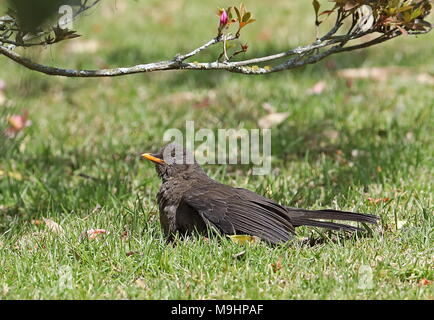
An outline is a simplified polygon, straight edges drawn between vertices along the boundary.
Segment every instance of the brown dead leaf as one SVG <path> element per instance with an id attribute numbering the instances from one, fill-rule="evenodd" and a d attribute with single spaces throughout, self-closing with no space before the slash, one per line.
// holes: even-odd
<path id="1" fill-rule="evenodd" d="M 217 93 L 212 90 L 208 90 L 204 91 L 186 91 L 178 92 L 174 93 L 168 97 L 170 103 L 174 106 L 179 106 L 188 103 L 192 105 L 196 108 L 205 108 L 215 103 L 217 98 Z"/>
<path id="2" fill-rule="evenodd" d="M 422 73 L 417 76 L 417 81 L 422 84 L 433 85 L 434 85 L 434 76 L 427 73 Z"/>
<path id="3" fill-rule="evenodd" d="M 200 97 L 198 97 L 198 98 L 194 104 L 194 107 L 200 109 L 207 108 L 211 106 L 216 103 L 217 96 L 216 92 L 211 90 L 206 92 Z"/>
<path id="4" fill-rule="evenodd" d="M 126 230 L 122 232 L 120 237 L 121 237 L 122 240 L 127 240 L 130 236 L 130 232 L 127 230 Z"/>
<path id="5" fill-rule="evenodd" d="M 275 263 L 271 264 L 272 268 L 274 273 L 278 272 L 281 268 L 282 270 L 282 264 L 280 260 L 279 260 Z"/>
<path id="6" fill-rule="evenodd" d="M 406 140 L 412 142 L 410 141 L 414 141 L 414 133 L 410 131 L 406 133 L 405 138 Z"/>
<path id="7" fill-rule="evenodd" d="M 38 226 L 42 225 L 44 222 L 44 221 L 36 219 L 32 219 L 31 222 L 31 224 Z"/>
<path id="8" fill-rule="evenodd" d="M 425 278 L 424 278 L 420 280 L 419 283 L 420 286 L 425 286 L 430 285 L 432 284 L 432 280 L 429 280 Z"/>
<path id="9" fill-rule="evenodd" d="M 389 79 L 389 77 L 393 74 L 395 75 L 404 73 L 408 74 L 408 71 L 401 68 L 395 67 L 373 67 L 371 68 L 354 68 L 342 69 L 337 71 L 337 76 L 348 80 L 367 79 L 372 79 L 376 81 L 383 82 Z"/>
<path id="10" fill-rule="evenodd" d="M 434 85 L 434 75 L 427 73 L 422 73 L 418 74 L 410 69 L 408 68 L 391 66 L 389 67 L 383 67 L 361 68 L 354 68 L 342 69 L 337 71 L 337 76 L 346 79 L 348 87 L 351 87 L 353 81 L 360 79 L 371 79 L 375 81 L 381 82 L 385 82 L 390 78 L 394 78 L 398 77 L 403 80 L 408 81 L 415 81 L 421 84 L 430 85 Z"/>
<path id="11" fill-rule="evenodd" d="M 149 290 L 149 287 L 147 285 L 145 280 L 141 278 L 139 278 L 135 280 L 134 283 L 136 286 L 144 290 Z"/>
<path id="12" fill-rule="evenodd" d="M 321 81 L 317 83 L 312 87 L 312 88 L 307 91 L 308 94 L 313 95 L 321 95 L 327 88 L 327 84 L 325 81 Z"/>
<path id="13" fill-rule="evenodd" d="M 10 289 L 8 285 L 7 284 L 3 284 L 2 290 L 2 294 L 0 295 L 5 296 L 9 293 Z"/>
<path id="14" fill-rule="evenodd" d="M 407 223 L 407 220 L 397 220 L 396 225 L 396 229 L 399 230 L 403 228 Z"/>
<path id="15" fill-rule="evenodd" d="M 289 114 L 290 113 L 287 112 L 283 113 L 275 113 L 269 114 L 259 119 L 258 124 L 261 129 L 268 129 L 276 126 L 282 123 L 288 118 Z"/>
<path id="16" fill-rule="evenodd" d="M 126 256 L 129 257 L 136 254 L 140 254 L 139 253 L 138 251 L 130 251 L 126 253 Z"/>
<path id="17" fill-rule="evenodd" d="M 271 104 L 267 102 L 263 103 L 262 106 L 263 108 L 267 113 L 272 114 L 277 112 L 276 108 Z"/>
<path id="18" fill-rule="evenodd" d="M 64 232 L 63 228 L 57 223 L 56 222 L 52 220 L 47 218 L 43 218 L 43 220 L 48 229 L 49 230 L 54 233 L 59 234 L 63 234 Z"/>
<path id="19" fill-rule="evenodd" d="M 339 139 L 340 135 L 340 132 L 334 129 L 327 129 L 323 131 L 323 135 L 329 139 L 331 140 L 335 140 Z"/>
<path id="20" fill-rule="evenodd" d="M 89 229 L 91 230 L 87 230 L 86 233 L 87 238 L 91 239 L 95 239 L 99 236 L 103 234 L 108 234 L 108 231 L 107 231 L 103 229 Z"/>

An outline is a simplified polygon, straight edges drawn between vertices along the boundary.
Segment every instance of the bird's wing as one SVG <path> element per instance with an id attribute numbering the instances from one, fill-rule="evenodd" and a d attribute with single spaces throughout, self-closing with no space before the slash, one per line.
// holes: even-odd
<path id="1" fill-rule="evenodd" d="M 235 188 L 220 184 L 211 184 L 193 188 L 185 193 L 181 201 L 181 205 L 187 205 L 194 209 L 204 220 L 207 224 L 211 224 L 226 234 L 246 234 L 258 237 L 272 243 L 280 243 L 287 242 L 294 232 L 294 228 L 289 219 L 286 209 L 273 201 L 258 195 L 248 190 Z"/>

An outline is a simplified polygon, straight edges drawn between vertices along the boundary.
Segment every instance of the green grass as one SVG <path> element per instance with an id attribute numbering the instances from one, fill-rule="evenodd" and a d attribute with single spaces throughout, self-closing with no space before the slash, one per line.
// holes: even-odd
<path id="1" fill-rule="evenodd" d="M 434 148 L 434 91 L 432 86 L 397 76 L 380 83 L 371 80 L 355 81 L 351 88 L 323 63 L 298 70 L 264 77 L 250 77 L 218 72 L 169 72 L 109 79 L 67 79 L 44 76 L 24 69 L 1 57 L 0 78 L 7 82 L 7 105 L 0 108 L 0 126 L 5 126 L 6 116 L 27 109 L 33 123 L 15 143 L 1 141 L 0 170 L 22 174 L 21 180 L 3 176 L 0 180 L 0 299 L 7 299 L 137 299 L 433 299 L 433 285 L 421 285 L 423 279 L 434 280 L 433 154 Z M 284 204 L 312 208 L 331 207 L 381 215 L 381 224 L 367 237 L 345 238 L 311 229 L 299 229 L 297 238 L 287 246 L 271 247 L 261 243 L 244 247 L 225 239 L 196 237 L 167 246 L 159 226 L 155 196 L 160 184 L 153 167 L 137 158 L 137 152 L 155 151 L 162 143 L 162 134 L 169 128 L 184 128 L 186 120 L 195 120 L 196 128 L 256 128 L 258 119 L 267 113 L 261 106 L 270 102 L 278 111 L 291 113 L 287 121 L 272 130 L 273 146 L 273 172 L 268 176 L 252 176 L 248 168 L 240 166 L 207 166 L 206 170 L 215 179 L 259 192 Z M 216 31 L 215 7 L 233 3 L 225 1 L 177 1 L 126 2 L 109 2 L 77 25 L 78 31 L 87 37 L 45 49 L 26 50 L 26 54 L 47 64 L 70 67 L 120 66 L 173 57 L 178 52 L 184 52 L 208 40 Z M 314 35 L 312 10 L 309 1 L 275 0 L 271 9 L 265 1 L 245 1 L 259 21 L 245 29 L 245 37 L 251 45 L 249 57 L 282 50 L 311 41 Z M 338 68 L 380 66 L 398 66 L 410 68 L 412 73 L 434 72 L 433 34 L 416 38 L 404 37 L 368 50 L 332 57 Z M 93 54 L 70 52 L 74 42 L 77 46 L 84 41 L 98 41 L 98 51 Z M 363 276 L 358 269 L 368 266 L 372 268 L 373 288 L 359 289 Z M 64 228 L 62 236 L 49 231 L 45 225 L 34 223 L 44 217 L 52 219 Z M 79 236 L 91 228 L 103 228 L 110 233 L 93 241 Z M 306 91 L 321 79 L 327 83 L 328 89 L 320 96 L 307 95 Z M 196 107 L 199 101 L 214 94 L 208 107 Z M 214 59 L 219 51 L 211 50 L 199 59 Z M 390 198 L 389 202 L 371 203 L 368 199 Z M 306 245 L 305 237 L 317 240 L 315 245 Z M 90 175 L 98 180 L 81 178 L 79 174 Z M 233 256 L 244 251 L 240 259 Z"/>

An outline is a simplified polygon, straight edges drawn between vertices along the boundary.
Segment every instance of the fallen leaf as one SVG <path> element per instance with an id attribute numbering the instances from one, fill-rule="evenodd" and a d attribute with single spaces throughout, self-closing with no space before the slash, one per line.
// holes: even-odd
<path id="1" fill-rule="evenodd" d="M 45 222 L 44 221 L 36 219 L 32 219 L 34 220 L 31 220 L 31 224 L 38 226 L 43 224 L 41 223 Z"/>
<path id="2" fill-rule="evenodd" d="M 212 90 L 207 90 L 205 91 L 185 91 L 173 93 L 172 95 L 168 96 L 170 103 L 174 106 L 179 106 L 187 103 L 192 104 L 196 108 L 204 108 L 216 103 L 217 93 Z"/>
<path id="3" fill-rule="evenodd" d="M 2 292 L 2 296 L 5 296 L 9 293 L 10 289 L 8 285 L 7 284 L 3 284 Z"/>
<path id="4" fill-rule="evenodd" d="M 317 83 L 316 83 L 312 88 L 307 91 L 308 94 L 313 95 L 319 95 L 323 93 L 327 88 L 327 85 L 325 81 L 321 81 Z"/>
<path id="5" fill-rule="evenodd" d="M 284 113 L 275 113 L 269 114 L 259 119 L 258 124 L 261 129 L 266 129 L 271 128 L 280 124 L 286 120 L 290 114 L 287 112 Z"/>
<path id="6" fill-rule="evenodd" d="M 406 133 L 405 138 L 407 141 L 413 141 L 414 139 L 414 133 L 410 131 Z"/>
<path id="7" fill-rule="evenodd" d="M 355 80 L 360 79 L 371 79 L 375 81 L 381 82 L 385 82 L 391 77 L 400 79 L 407 82 L 411 81 L 415 81 L 421 84 L 430 85 L 434 85 L 434 76 L 428 73 L 417 74 L 408 68 L 399 67 L 393 66 L 388 67 L 383 67 L 361 68 L 352 68 L 342 69 L 337 71 L 337 76 L 345 79 L 351 83 Z"/>
<path id="8" fill-rule="evenodd" d="M 408 71 L 401 68 L 395 67 L 374 67 L 370 68 L 352 68 L 342 69 L 337 71 L 337 76 L 343 78 L 350 80 L 363 79 L 372 79 L 377 81 L 382 82 L 386 81 L 392 74 L 399 74 L 408 73 Z"/>
<path id="9" fill-rule="evenodd" d="M 277 112 L 274 106 L 267 102 L 263 103 L 262 106 L 263 108 L 267 113 L 272 114 Z"/>
<path id="10" fill-rule="evenodd" d="M 108 231 L 107 231 L 103 229 L 90 229 L 85 232 L 85 235 L 90 239 L 96 239 L 99 235 L 104 234 L 108 234 Z"/>
<path id="11" fill-rule="evenodd" d="M 281 269 L 282 269 L 282 265 L 280 260 L 279 260 L 275 263 L 271 264 L 274 274 L 275 273 Z"/>
<path id="12" fill-rule="evenodd" d="M 422 84 L 434 85 L 434 76 L 431 75 L 427 73 L 424 73 L 417 76 L 417 81 Z"/>
<path id="13" fill-rule="evenodd" d="M 57 223 L 56 222 L 52 220 L 47 218 L 43 218 L 43 220 L 45 223 L 48 229 L 52 232 L 58 234 L 63 234 L 64 232 L 63 228 Z"/>
<path id="14" fill-rule="evenodd" d="M 209 107 L 211 105 L 211 101 L 210 98 L 206 97 L 204 98 L 200 101 L 194 104 L 195 109 L 196 108 L 199 108 L 200 109 Z"/>
<path id="15" fill-rule="evenodd" d="M 351 156 L 354 158 L 356 158 L 360 156 L 362 153 L 363 155 L 363 151 L 357 149 L 353 149 L 351 152 Z"/>
<path id="16" fill-rule="evenodd" d="M 228 236 L 231 240 L 233 242 L 238 244 L 255 243 L 259 242 L 260 240 L 260 238 L 255 236 L 245 235 L 231 235 L 233 236 Z"/>
<path id="17" fill-rule="evenodd" d="M 130 235 L 128 230 L 126 230 L 122 232 L 120 237 L 121 237 L 122 240 L 126 240 L 128 239 Z"/>
<path id="18" fill-rule="evenodd" d="M 146 290 L 150 289 L 149 288 L 146 283 L 144 279 L 140 278 L 139 278 L 134 281 L 134 282 L 136 286 L 142 289 Z"/>
<path id="19" fill-rule="evenodd" d="M 136 254 L 140 254 L 139 253 L 138 251 L 130 251 L 126 253 L 126 256 L 129 257 Z"/>
<path id="20" fill-rule="evenodd" d="M 385 198 L 376 198 L 378 199 L 372 198 L 368 198 L 368 200 L 370 203 L 377 204 L 381 202 L 386 203 L 391 201 L 391 199 L 387 197 Z"/>
<path id="21" fill-rule="evenodd" d="M 340 136 L 340 132 L 334 129 L 328 129 L 323 131 L 323 135 L 331 140 L 337 140 Z"/>
<path id="22" fill-rule="evenodd" d="M 432 283 L 432 281 L 425 278 L 424 278 L 420 280 L 419 283 L 420 286 L 424 286 L 431 285 Z"/>
<path id="23" fill-rule="evenodd" d="M 403 227 L 407 222 L 407 220 L 398 220 L 397 223 L 396 227 L 398 231 L 399 230 L 403 228 Z"/>
<path id="24" fill-rule="evenodd" d="M 238 253 L 233 255 L 232 256 L 233 259 L 239 259 L 245 256 L 246 251 L 242 251 Z"/>

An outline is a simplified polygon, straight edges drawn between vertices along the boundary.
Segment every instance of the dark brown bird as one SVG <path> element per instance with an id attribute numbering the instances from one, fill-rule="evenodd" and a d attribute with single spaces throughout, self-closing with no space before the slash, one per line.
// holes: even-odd
<path id="1" fill-rule="evenodd" d="M 192 153 L 173 143 L 164 147 L 156 154 L 142 154 L 143 157 L 155 163 L 157 173 L 163 181 L 157 196 L 160 214 L 160 220 L 164 233 L 170 242 L 176 233 L 185 234 L 190 234 L 195 231 L 206 235 L 208 227 L 213 227 L 226 235 L 244 234 L 258 237 L 270 243 L 277 244 L 287 242 L 295 233 L 295 228 L 301 226 L 314 226 L 333 230 L 358 231 L 364 230 L 350 225 L 330 222 L 320 220 L 342 220 L 376 224 L 379 218 L 373 215 L 331 210 L 308 210 L 283 206 L 272 200 L 245 189 L 232 187 L 218 182 L 208 177 L 194 159 Z"/>

